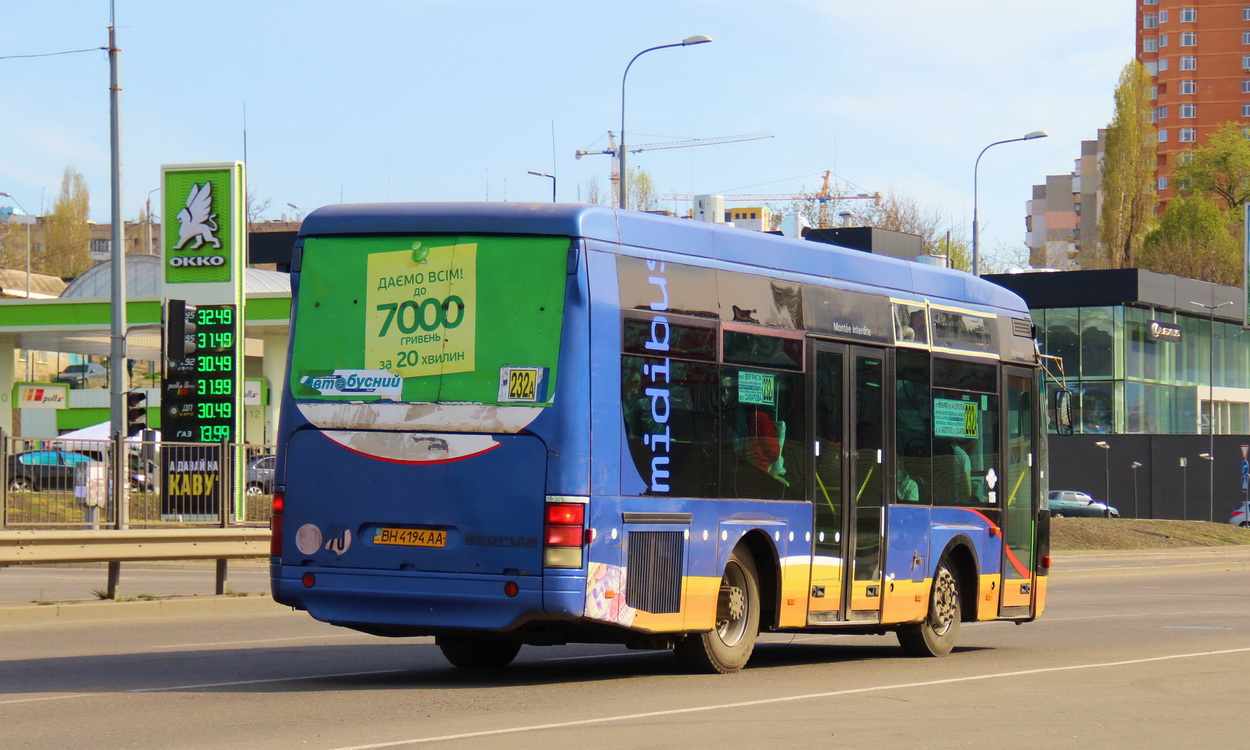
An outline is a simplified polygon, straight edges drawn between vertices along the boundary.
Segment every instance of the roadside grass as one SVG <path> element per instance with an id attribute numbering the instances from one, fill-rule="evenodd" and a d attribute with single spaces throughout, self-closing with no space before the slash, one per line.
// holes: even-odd
<path id="1" fill-rule="evenodd" d="M 1051 520 L 1051 550 L 1137 550 L 1250 545 L 1250 528 L 1239 528 L 1226 523 L 1195 521 L 1140 519 L 1056 518 Z"/>

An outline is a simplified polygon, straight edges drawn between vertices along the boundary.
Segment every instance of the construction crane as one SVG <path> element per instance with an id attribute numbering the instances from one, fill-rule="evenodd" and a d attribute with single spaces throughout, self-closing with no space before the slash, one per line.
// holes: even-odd
<path id="1" fill-rule="evenodd" d="M 852 195 L 838 195 L 833 193 L 830 188 L 831 169 L 824 173 L 821 189 L 813 194 L 738 194 L 721 196 L 727 201 L 769 202 L 774 201 L 816 201 L 818 205 L 817 228 L 826 228 L 832 226 L 829 216 L 829 211 L 832 204 L 844 200 L 871 200 L 879 202 L 881 198 L 880 192 L 872 193 L 859 193 Z M 695 196 L 687 194 L 671 194 L 663 197 L 664 200 L 694 201 Z"/>
<path id="2" fill-rule="evenodd" d="M 692 139 L 644 144 L 627 148 L 628 153 L 638 153 L 644 151 L 724 144 L 776 137 L 770 131 L 730 136 Z M 574 157 L 580 160 L 585 155 L 608 155 L 612 157 L 610 182 L 615 193 L 620 183 L 619 162 L 619 151 L 613 131 L 608 131 L 608 148 L 601 150 L 577 150 Z"/>

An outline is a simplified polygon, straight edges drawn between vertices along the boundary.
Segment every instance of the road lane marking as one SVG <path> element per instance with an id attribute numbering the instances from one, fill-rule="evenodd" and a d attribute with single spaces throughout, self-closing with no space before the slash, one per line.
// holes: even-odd
<path id="1" fill-rule="evenodd" d="M 1096 615 L 1056 618 L 1048 617 L 1038 622 L 1066 622 L 1141 617 L 1161 617 L 1182 616 L 1189 617 L 1199 615 L 1224 615 L 1228 614 L 1245 615 L 1243 610 L 1219 610 L 1203 611 L 1183 610 L 1171 612 L 1148 612 Z"/>
<path id="2" fill-rule="evenodd" d="M 305 681 L 309 680 L 390 674 L 411 671 L 404 669 L 381 670 L 341 673 L 335 673 L 290 677 L 283 677 L 210 683 L 205 683 L 163 687 L 129 689 L 124 692 L 132 694 L 186 690 L 193 690 L 284 682 Z"/>
<path id="3" fill-rule="evenodd" d="M 297 636 L 279 638 L 244 640 L 217 642 L 205 642 L 151 646 L 151 650 L 195 648 L 273 643 L 292 641 L 324 639 L 340 639 L 360 637 L 360 634 L 348 633 L 340 634 Z"/>
<path id="4" fill-rule="evenodd" d="M 92 694 L 64 694 L 66 695 L 49 696 L 4 700 L 0 700 L 0 705 L 6 705 L 56 700 L 73 699 L 78 699 L 90 696 Z"/>
<path id="5" fill-rule="evenodd" d="M 341 747 L 333 750 L 375 750 L 412 745 L 558 729 L 731 709 L 746 708 L 877 692 L 964 683 L 1005 678 L 1016 678 L 1034 675 L 1072 671 L 1109 668 L 1167 661 L 1234 654 L 1250 652 L 1250 647 L 1238 648 L 1116 661 L 1031 669 L 908 683 L 902 683 L 745 701 L 599 717 L 572 721 L 538 724 L 437 736 Z"/>
<path id="6" fill-rule="evenodd" d="M 588 655 L 565 657 L 558 657 L 542 659 L 539 661 L 546 662 L 569 661 L 592 659 L 611 658 L 634 656 L 644 656 L 653 655 L 660 650 L 649 651 L 623 652 L 617 652 L 605 654 Z"/>

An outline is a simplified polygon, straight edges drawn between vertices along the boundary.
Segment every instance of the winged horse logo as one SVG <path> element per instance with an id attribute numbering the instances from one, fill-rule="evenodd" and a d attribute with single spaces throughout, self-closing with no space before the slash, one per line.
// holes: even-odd
<path id="1" fill-rule="evenodd" d="M 180 251 L 188 241 L 194 239 L 195 243 L 186 249 L 195 250 L 208 241 L 216 248 L 221 249 L 221 241 L 213 234 L 219 229 L 215 221 L 217 214 L 211 212 L 212 182 L 206 182 L 202 185 L 194 184 L 187 198 L 186 207 L 178 212 L 177 217 L 179 224 L 179 241 L 172 249 Z"/>

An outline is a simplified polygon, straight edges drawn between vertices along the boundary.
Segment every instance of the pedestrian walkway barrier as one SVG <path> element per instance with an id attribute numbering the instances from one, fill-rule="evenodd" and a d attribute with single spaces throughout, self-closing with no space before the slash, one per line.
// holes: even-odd
<path id="1" fill-rule="evenodd" d="M 0 529 L 53 528 L 61 529 L 140 528 L 215 526 L 267 526 L 271 510 L 275 462 L 273 446 L 249 444 L 162 443 L 154 432 L 117 442 L 106 440 L 75 440 L 5 436 L 0 442 L 0 490 L 3 500 Z"/>

